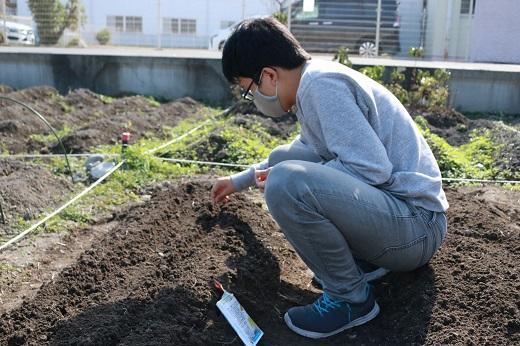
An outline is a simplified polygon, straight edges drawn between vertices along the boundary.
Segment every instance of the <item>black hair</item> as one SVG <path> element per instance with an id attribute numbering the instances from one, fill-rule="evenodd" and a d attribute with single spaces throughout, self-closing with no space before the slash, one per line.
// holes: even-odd
<path id="1" fill-rule="evenodd" d="M 245 77 L 252 78 L 255 82 L 259 80 L 261 70 L 265 67 L 281 67 L 287 69 L 293 69 L 298 67 L 311 58 L 296 39 L 285 26 L 275 19 L 271 17 L 266 18 L 248 19 L 241 22 L 235 29 L 224 45 L 222 57 L 222 64 L 223 72 L 227 80 L 232 84 L 236 84 L 239 77 Z"/>

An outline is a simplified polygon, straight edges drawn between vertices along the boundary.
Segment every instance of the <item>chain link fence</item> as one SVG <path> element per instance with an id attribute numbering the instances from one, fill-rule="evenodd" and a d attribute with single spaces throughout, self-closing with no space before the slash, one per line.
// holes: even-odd
<path id="1" fill-rule="evenodd" d="M 483 0 L 260 0 L 192 0 L 188 2 L 180 0 L 113 0 L 109 2 L 100 0 L 0 0 L 0 33 L 3 45 L 46 45 L 68 47 L 122 46 L 164 48 L 186 48 L 220 50 L 237 23 L 244 19 L 272 15 L 284 22 L 309 52 L 335 53 L 339 47 L 348 48 L 349 54 L 370 57 L 385 56 L 398 58 L 411 57 L 435 60 L 450 60 L 469 61 L 478 60 L 478 52 L 484 49 L 492 49 L 493 42 L 497 42 L 492 32 L 487 35 L 487 42 L 481 42 L 479 28 L 510 20 L 511 25 L 518 26 L 516 19 L 520 14 L 520 7 L 510 0 L 493 0 L 494 10 L 500 12 L 501 16 L 490 16 L 486 8 L 490 5 Z M 494 33 L 502 41 L 518 41 L 518 32 L 514 27 Z M 518 58 L 512 47 L 510 55 L 502 50 L 494 62 L 511 62 Z M 487 60 L 493 62 L 493 53 Z"/>

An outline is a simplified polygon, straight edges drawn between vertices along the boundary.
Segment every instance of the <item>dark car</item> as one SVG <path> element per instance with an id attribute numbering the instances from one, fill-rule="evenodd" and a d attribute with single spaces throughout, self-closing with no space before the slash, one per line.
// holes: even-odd
<path id="1" fill-rule="evenodd" d="M 299 0 L 293 3 L 291 19 L 291 31 L 300 42 L 306 50 L 316 52 L 335 52 L 341 46 L 348 48 L 354 54 L 358 53 L 363 56 L 376 56 L 376 29 L 378 0 L 315 0 L 314 12 L 303 12 L 303 0 Z M 379 53 L 395 54 L 400 51 L 399 32 L 400 27 L 397 0 L 382 0 L 380 22 Z"/>

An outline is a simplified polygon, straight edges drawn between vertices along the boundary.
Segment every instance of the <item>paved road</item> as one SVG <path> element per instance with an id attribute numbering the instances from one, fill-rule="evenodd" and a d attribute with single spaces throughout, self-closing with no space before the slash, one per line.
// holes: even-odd
<path id="1" fill-rule="evenodd" d="M 111 47 L 75 48 L 33 47 L 0 47 L 0 54 L 5 53 L 53 54 L 82 55 L 126 56 L 151 57 L 169 57 L 203 59 L 221 59 L 221 53 L 217 51 L 213 51 L 202 49 L 162 49 L 138 47 L 109 46 Z M 352 56 L 350 58 L 355 65 L 380 65 L 402 67 L 433 68 L 442 68 L 454 70 L 468 70 L 487 71 L 510 72 L 520 73 L 520 64 L 507 64 L 479 63 L 444 61 L 431 61 L 419 59 L 398 59 L 382 57 L 374 58 L 367 58 Z M 332 59 L 332 54 L 312 54 L 317 58 Z"/>

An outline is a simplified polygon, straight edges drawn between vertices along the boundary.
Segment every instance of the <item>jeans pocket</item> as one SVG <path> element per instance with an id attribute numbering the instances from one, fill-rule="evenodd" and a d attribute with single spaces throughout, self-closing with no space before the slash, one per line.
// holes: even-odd
<path id="1" fill-rule="evenodd" d="M 439 213 L 432 211 L 428 210 L 421 207 L 416 207 L 420 216 L 427 226 L 431 228 L 433 224 L 434 224 L 437 218 L 437 214 Z"/>
<path id="2" fill-rule="evenodd" d="M 403 245 L 385 248 L 379 255 L 369 261 L 369 262 L 393 271 L 408 271 L 419 267 L 424 260 L 426 235 L 424 235 L 408 243 Z"/>

